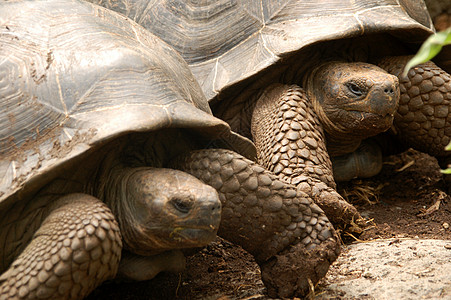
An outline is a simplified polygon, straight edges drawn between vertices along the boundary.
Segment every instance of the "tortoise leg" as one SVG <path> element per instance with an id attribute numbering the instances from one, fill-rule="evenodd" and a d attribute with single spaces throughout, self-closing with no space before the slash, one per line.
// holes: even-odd
<path id="1" fill-rule="evenodd" d="M 119 229 L 114 217 L 108 207 L 98 199 L 85 194 L 70 194 L 53 202 L 49 215 L 45 218 L 31 241 L 24 250 L 10 266 L 0 277 L 0 299 L 82 299 L 104 281 L 115 276 L 119 263 L 122 244 Z"/>
<path id="2" fill-rule="evenodd" d="M 450 111 L 451 103 L 451 76 L 432 62 L 428 62 L 417 66 L 411 69 L 408 73 L 407 78 L 403 78 L 401 74 L 406 63 L 412 57 L 406 56 L 400 57 L 388 57 L 379 62 L 380 66 L 394 75 L 398 76 L 400 83 L 400 89 L 401 93 L 399 107 L 395 116 L 394 124 L 398 135 L 405 142 L 419 150 L 426 152 L 437 157 L 449 156 L 450 154 L 444 149 L 451 140 L 451 115 Z"/>
<path id="3" fill-rule="evenodd" d="M 380 67 L 399 77 L 401 94 L 399 107 L 395 116 L 394 124 L 397 135 L 402 142 L 411 147 L 429 154 L 437 158 L 442 168 L 447 167 L 447 164 L 451 163 L 451 152 L 444 149 L 451 142 L 451 75 L 446 72 L 432 62 L 421 64 L 411 69 L 408 73 L 407 78 L 403 78 L 401 75 L 405 65 L 411 56 L 402 56 L 400 57 L 389 57 L 385 58 L 379 62 Z M 447 176 L 448 182 L 451 183 L 451 177 Z"/>
<path id="4" fill-rule="evenodd" d="M 307 193 L 324 211 L 334 225 L 348 226 L 361 218 L 356 208 L 344 200 L 335 190 L 336 185 L 333 176 L 332 165 L 325 144 L 325 136 L 318 117 L 315 112 L 303 89 L 295 85 L 290 86 L 279 84 L 275 84 L 268 87 L 260 97 L 257 102 L 252 116 L 251 129 L 256 146 L 259 163 L 285 181 L 295 185 L 301 190 Z"/>
<path id="5" fill-rule="evenodd" d="M 273 297 L 291 297 L 295 295 L 305 295 L 309 289 L 309 279 L 314 284 L 326 274 L 329 266 L 339 255 L 339 244 L 337 236 L 331 224 L 322 210 L 312 202 L 309 196 L 292 185 L 280 180 L 275 175 L 254 162 L 232 151 L 221 149 L 205 149 L 191 152 L 175 160 L 172 165 L 193 175 L 217 189 L 223 207 L 222 218 L 218 234 L 230 241 L 240 245 L 254 256 L 262 269 L 262 278 L 268 290 L 269 295 Z"/>

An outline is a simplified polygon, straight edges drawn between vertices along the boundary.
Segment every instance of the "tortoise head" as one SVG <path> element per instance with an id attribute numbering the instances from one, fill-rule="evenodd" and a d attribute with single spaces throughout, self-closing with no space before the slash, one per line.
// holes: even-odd
<path id="1" fill-rule="evenodd" d="M 331 135 L 350 136 L 361 138 L 373 136 L 390 128 L 392 124 L 399 100 L 399 83 L 397 77 L 390 74 L 375 65 L 358 62 L 327 62 L 315 68 L 306 79 L 306 85 L 309 96 L 313 101 L 314 107 L 327 133 Z"/>
<path id="2" fill-rule="evenodd" d="M 118 203 L 111 205 L 120 225 L 125 249 L 140 255 L 151 255 L 171 249 L 201 247 L 206 245 L 215 238 L 219 226 L 221 214 L 221 204 L 216 190 L 188 174 L 181 171 L 161 168 L 147 168 L 126 169 L 124 176 L 120 176 L 120 182 L 116 188 L 116 198 Z"/>

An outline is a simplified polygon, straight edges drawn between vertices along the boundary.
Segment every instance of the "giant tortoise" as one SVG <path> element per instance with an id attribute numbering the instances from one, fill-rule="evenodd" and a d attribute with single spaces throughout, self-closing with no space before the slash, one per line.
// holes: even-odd
<path id="1" fill-rule="evenodd" d="M 225 122 L 212 116 L 206 99 L 184 60 L 166 44 L 132 21 L 110 10 L 79 0 L 20 0 L 0 2 L 0 181 L 0 298 L 81 299 L 102 282 L 117 275 L 138 280 L 150 279 L 161 270 L 179 271 L 185 262 L 180 249 L 204 246 L 214 238 L 218 229 L 222 236 L 240 245 L 254 255 L 261 267 L 264 279 L 279 275 L 279 282 L 267 281 L 269 293 L 282 296 L 302 295 L 327 272 L 329 265 L 338 256 L 339 244 L 335 232 L 324 213 L 307 195 L 250 160 L 230 150 L 215 147 L 219 145 L 247 144 L 246 139 L 233 135 Z M 203 179 L 203 183 L 188 172 Z"/>
<path id="2" fill-rule="evenodd" d="M 430 62 L 411 70 L 406 78 L 401 78 L 400 73 L 409 57 L 434 30 L 424 3 L 420 0 L 396 0 L 270 1 L 189 1 L 167 0 L 154 1 L 138 0 L 90 0 L 123 13 L 163 39 L 184 57 L 208 98 L 214 114 L 229 123 L 232 129 L 253 140 L 258 150 L 258 162 L 288 182 L 295 184 L 315 197 L 333 223 L 339 223 L 341 218 L 348 224 L 359 215 L 337 195 L 333 197 L 322 197 L 322 192 L 335 188 L 335 180 L 345 180 L 358 176 L 371 176 L 379 172 L 382 165 L 381 140 L 362 141 L 386 131 L 392 126 L 393 118 L 398 141 L 434 155 L 446 165 L 450 156 L 444 149 L 451 137 L 449 106 L 451 95 L 450 75 Z"/>

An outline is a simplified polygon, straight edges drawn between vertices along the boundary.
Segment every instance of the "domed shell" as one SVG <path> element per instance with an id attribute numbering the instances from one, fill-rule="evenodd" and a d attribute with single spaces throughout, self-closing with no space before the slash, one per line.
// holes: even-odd
<path id="1" fill-rule="evenodd" d="M 212 138 L 231 129 L 224 122 L 212 116 L 206 99 L 184 60 L 170 47 L 137 24 L 114 12 L 83 1 L 71 0 L 53 0 L 49 1 L 16 1 L 0 3 L 0 132 L 0 203 L 6 199 L 38 189 L 55 169 L 60 167 L 109 140 L 129 132 L 149 131 L 167 127 L 192 128 Z"/>
<path id="2" fill-rule="evenodd" d="M 400 38 L 410 42 L 420 42 L 433 31 L 433 26 L 424 3 L 420 0 L 333 0 L 327 1 L 313 0 L 307 1 L 283 0 L 275 1 L 269 0 L 249 1 L 211 0 L 204 1 L 190 0 L 163 0 L 154 2 L 146 0 L 89 0 L 115 10 L 131 18 L 163 39 L 182 55 L 190 66 L 208 99 L 212 99 L 224 89 L 248 78 L 276 63 L 285 57 L 309 45 L 319 42 L 382 32 L 393 32 Z"/>

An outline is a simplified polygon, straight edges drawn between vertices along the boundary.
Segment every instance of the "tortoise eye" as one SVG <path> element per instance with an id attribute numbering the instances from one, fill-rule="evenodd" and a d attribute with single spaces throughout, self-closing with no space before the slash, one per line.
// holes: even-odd
<path id="1" fill-rule="evenodd" d="M 353 83 L 348 83 L 347 86 L 350 91 L 355 95 L 357 96 L 361 96 L 363 93 L 362 89 L 357 85 Z"/>
<path id="2" fill-rule="evenodd" d="M 178 198 L 174 198 L 172 199 L 171 200 L 171 204 L 178 210 L 183 213 L 187 213 L 191 210 L 192 206 L 192 203 L 193 202 Z"/>

